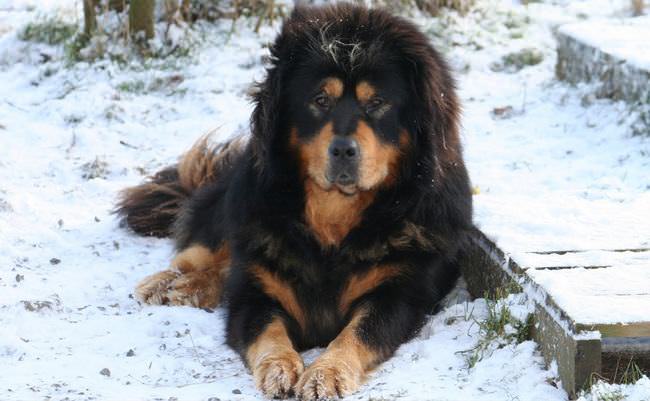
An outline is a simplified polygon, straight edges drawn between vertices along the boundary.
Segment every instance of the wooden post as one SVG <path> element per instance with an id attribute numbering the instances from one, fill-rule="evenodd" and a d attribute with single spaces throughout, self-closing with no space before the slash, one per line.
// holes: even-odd
<path id="1" fill-rule="evenodd" d="M 137 36 L 139 32 L 144 32 L 146 39 L 152 39 L 154 36 L 154 16 L 155 0 L 131 0 L 129 11 L 129 22 L 130 32 L 133 37 Z"/>
<path id="2" fill-rule="evenodd" d="M 96 7 L 99 0 L 83 0 L 84 22 L 84 32 L 87 37 L 90 37 L 97 28 L 96 15 Z"/>
<path id="3" fill-rule="evenodd" d="M 187 23 L 191 23 L 192 16 L 191 13 L 191 9 L 190 0 L 183 0 L 182 3 L 181 8 L 181 12 L 184 19 Z"/>

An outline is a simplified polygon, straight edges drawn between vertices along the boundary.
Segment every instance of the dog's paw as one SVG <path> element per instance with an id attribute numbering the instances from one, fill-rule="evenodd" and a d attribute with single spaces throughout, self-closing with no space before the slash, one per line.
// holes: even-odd
<path id="1" fill-rule="evenodd" d="M 343 397 L 357 390 L 363 381 L 363 373 L 358 369 L 353 368 L 343 360 L 333 359 L 318 360 L 306 370 L 299 380 L 295 387 L 295 392 L 298 398 L 304 401 L 329 400 Z"/>
<path id="2" fill-rule="evenodd" d="M 142 280 L 136 287 L 135 292 L 137 299 L 145 303 L 153 305 L 162 305 L 169 304 L 170 300 L 168 296 L 171 283 L 180 276 L 180 272 L 172 270 L 165 270 L 149 276 Z"/>
<path id="3" fill-rule="evenodd" d="M 253 374 L 257 388 L 261 390 L 267 398 L 287 398 L 292 395 L 293 388 L 304 369 L 303 361 L 299 355 L 295 352 L 288 352 L 280 356 L 270 356 L 261 361 L 253 370 Z"/>
<path id="4" fill-rule="evenodd" d="M 143 302 L 154 305 L 181 305 L 205 308 L 210 308 L 218 305 L 220 294 L 220 288 L 215 277 L 210 277 L 209 272 L 203 271 L 193 271 L 182 273 L 180 271 L 169 269 L 157 273 L 147 277 L 140 282 L 136 288 L 135 293 L 136 297 Z"/>

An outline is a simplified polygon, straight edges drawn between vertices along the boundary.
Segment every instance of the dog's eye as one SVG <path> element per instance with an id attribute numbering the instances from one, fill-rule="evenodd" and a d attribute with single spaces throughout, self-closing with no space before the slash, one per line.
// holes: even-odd
<path id="1" fill-rule="evenodd" d="M 330 106 L 330 101 L 329 97 L 325 94 L 324 93 L 320 93 L 314 97 L 313 102 L 317 106 L 322 109 L 328 109 Z"/>
<path id="2" fill-rule="evenodd" d="M 383 98 L 377 97 L 373 97 L 367 104 L 367 108 L 368 108 L 370 112 L 376 110 L 382 106 L 386 103 Z"/>

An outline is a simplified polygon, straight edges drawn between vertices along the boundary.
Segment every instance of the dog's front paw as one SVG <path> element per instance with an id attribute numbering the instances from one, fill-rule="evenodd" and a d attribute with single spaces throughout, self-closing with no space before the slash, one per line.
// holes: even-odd
<path id="1" fill-rule="evenodd" d="M 303 362 L 300 356 L 295 352 L 288 352 L 278 356 L 269 356 L 263 359 L 258 365 L 253 368 L 253 374 L 256 385 L 264 394 L 267 398 L 286 398 L 290 396 L 298 379 L 303 372 L 304 368 Z"/>
<path id="2" fill-rule="evenodd" d="M 295 392 L 298 398 L 304 401 L 325 400 L 329 400 L 343 397 L 357 390 L 363 381 L 363 374 L 361 370 L 353 367 L 344 360 L 340 359 L 329 359 L 325 360 L 318 360 L 311 365 L 300 378 L 295 388 Z"/>
<path id="3" fill-rule="evenodd" d="M 174 269 L 169 269 L 157 273 L 147 277 L 140 282 L 136 288 L 135 293 L 136 297 L 143 302 L 154 305 L 181 305 L 205 308 L 211 308 L 218 304 L 220 297 L 220 286 L 218 285 L 217 278 L 210 275 L 211 271 L 191 271 L 182 273 Z"/>

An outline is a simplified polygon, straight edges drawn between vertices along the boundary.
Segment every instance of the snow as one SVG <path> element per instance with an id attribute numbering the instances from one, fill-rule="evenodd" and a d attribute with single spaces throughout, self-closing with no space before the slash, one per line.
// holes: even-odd
<path id="1" fill-rule="evenodd" d="M 602 382 L 595 384 L 590 394 L 587 394 L 581 397 L 578 401 L 599 401 L 614 400 L 637 401 L 644 401 L 648 400 L 648 394 L 647 389 L 650 388 L 650 379 L 645 377 L 638 381 L 636 385 L 612 385 Z"/>
<path id="2" fill-rule="evenodd" d="M 650 144 L 647 138 L 631 137 L 624 128 L 631 115 L 627 105 L 581 96 L 581 88 L 569 87 L 552 79 L 555 59 L 553 38 L 542 33 L 542 27 L 554 28 L 555 12 L 545 13 L 538 3 L 537 14 L 529 14 L 533 21 L 523 40 L 511 40 L 501 46 L 493 46 L 477 54 L 463 55 L 468 58 L 459 64 L 469 66 L 469 71 L 461 77 L 460 88 L 464 103 L 464 131 L 465 155 L 472 179 L 479 192 L 475 197 L 475 219 L 480 228 L 523 267 L 531 267 L 531 252 L 573 250 L 586 251 L 643 248 L 650 246 Z M 607 270 L 607 281 L 597 281 L 602 276 L 582 269 L 568 274 L 574 275 L 570 283 L 563 281 L 561 273 L 531 270 L 527 272 L 577 322 L 592 322 L 602 318 L 602 323 L 650 321 L 650 294 L 627 288 L 623 293 L 644 294 L 622 299 L 604 298 L 597 304 L 585 304 L 584 296 L 595 297 L 603 282 L 634 286 L 626 269 Z M 531 46 L 531 37 L 535 37 L 534 45 L 544 52 L 545 58 L 541 64 L 525 68 L 516 74 L 496 74 L 480 59 L 480 53 L 504 53 Z M 648 269 L 648 256 L 630 253 L 582 261 L 588 265 L 601 263 L 607 258 L 607 264 L 638 265 L 641 272 Z M 513 109 L 505 118 L 494 117 L 494 110 L 507 108 Z M 650 280 L 645 274 L 637 278 L 640 285 L 650 289 Z M 568 255 L 563 263 L 554 262 L 569 267 L 574 256 Z M 610 307 L 600 315 L 598 307 L 607 302 Z M 575 290 L 577 283 L 584 283 L 579 292 Z"/>
<path id="3" fill-rule="evenodd" d="M 155 62 L 122 66 L 106 61 L 65 66 L 61 48 L 19 41 L 17 29 L 40 14 L 79 18 L 79 2 L 6 0 L 0 6 L 0 267 L 0 400 L 171 400 L 261 400 L 239 358 L 224 345 L 223 309 L 210 312 L 191 308 L 142 306 L 129 297 L 137 281 L 165 267 L 173 253 L 170 241 L 136 237 L 120 228 L 111 213 L 117 192 L 171 162 L 203 133 L 216 129 L 217 139 L 245 132 L 252 107 L 245 96 L 253 80 L 264 77 L 260 57 L 268 53 L 261 44 L 272 40 L 277 27 L 264 27 L 258 37 L 244 20 L 237 24 L 231 37 L 231 22 L 196 27 L 201 42 L 194 58 L 171 63 Z M 580 90 L 554 81 L 554 42 L 551 32 L 557 22 L 576 21 L 579 14 L 621 13 L 623 1 L 586 1 L 522 6 L 508 2 L 486 1 L 481 12 L 471 14 L 460 29 L 438 23 L 455 20 L 454 14 L 435 20 L 416 17 L 426 31 L 438 30 L 438 37 L 480 46 L 444 46 L 457 72 L 464 106 L 463 131 L 467 162 L 475 187 L 476 220 L 482 229 L 515 255 L 545 250 L 649 247 L 650 147 L 647 139 L 627 135 L 626 124 L 632 119 L 624 103 L 581 99 Z M 567 395 L 557 388 L 555 368 L 546 369 L 534 343 L 493 345 L 480 363 L 469 369 L 465 355 L 481 340 L 477 323 L 487 315 L 484 299 L 449 307 L 432 318 L 418 338 L 401 347 L 395 357 L 378 369 L 354 399 L 566 401 Z M 504 54 L 530 45 L 541 49 L 545 61 L 515 73 L 494 73 L 489 66 Z M 630 401 L 650 398 L 650 382 L 645 378 L 636 385 L 601 389 L 629 394 Z M 620 268 L 599 279 L 619 284 L 630 274 L 643 274 L 643 259 L 632 273 Z M 495 119 L 493 109 L 506 106 L 514 108 L 509 118 Z M 512 38 L 503 21 L 516 21 L 521 38 Z M 523 315 L 531 307 L 512 300 L 511 308 Z M 596 392 L 584 395 L 582 401 L 601 399 Z M 539 280 L 551 280 L 551 272 L 539 271 Z M 632 306 L 627 309 L 643 317 L 644 310 Z M 318 350 L 305 354 L 312 361 Z M 53 59 L 44 63 L 42 53 Z"/>
<path id="4" fill-rule="evenodd" d="M 647 290 L 650 282 L 650 270 L 646 265 L 622 265 L 599 269 L 586 269 L 582 268 L 555 270 L 528 270 L 532 278 L 543 287 L 550 289 L 554 299 L 570 317 L 574 317 L 576 323 L 587 324 L 647 322 L 650 309 L 650 295 Z M 628 277 L 623 282 L 621 277 Z"/>

